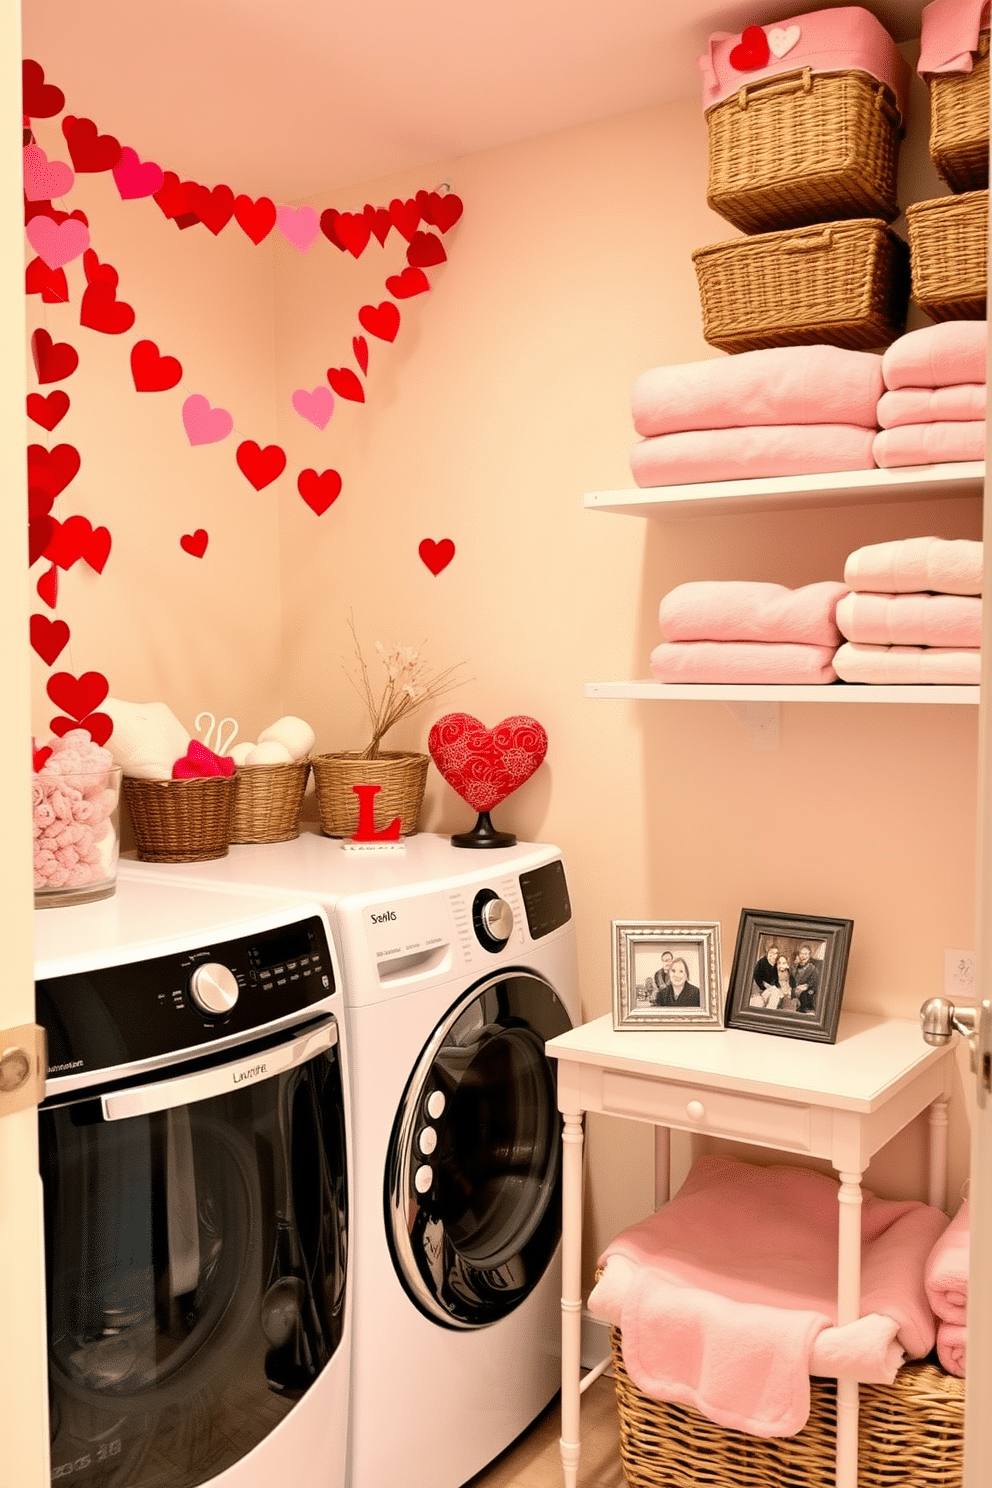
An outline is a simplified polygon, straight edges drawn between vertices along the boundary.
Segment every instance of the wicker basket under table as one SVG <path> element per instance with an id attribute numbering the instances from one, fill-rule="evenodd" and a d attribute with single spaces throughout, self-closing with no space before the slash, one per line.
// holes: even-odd
<path id="1" fill-rule="evenodd" d="M 247 766 L 238 769 L 235 776 L 234 808 L 231 843 L 265 843 L 291 840 L 299 835 L 300 814 L 310 768 L 310 759 L 290 762 Z"/>
<path id="2" fill-rule="evenodd" d="M 913 300 L 935 321 L 986 318 L 989 194 L 987 189 L 910 204 L 906 210 L 911 255 Z"/>
<path id="3" fill-rule="evenodd" d="M 898 215 L 896 180 L 901 124 L 893 95 L 886 85 L 863 71 L 851 70 L 815 74 L 807 68 L 745 85 L 706 112 L 709 141 L 708 205 L 748 234 L 858 216 L 893 219 Z"/>
<path id="4" fill-rule="evenodd" d="M 825 343 L 857 350 L 882 350 L 904 331 L 908 302 L 910 261 L 907 246 L 881 219 L 856 219 L 720 242 L 697 249 L 693 254 L 702 303 L 704 339 L 730 353 L 768 347 Z"/>
<path id="5" fill-rule="evenodd" d="M 989 182 L 989 33 L 986 29 L 980 34 L 978 52 L 971 73 L 927 74 L 926 79 L 930 91 L 931 123 L 929 146 L 931 157 L 938 171 L 956 193 L 986 188 Z"/>
<path id="6" fill-rule="evenodd" d="M 620 1455 L 628 1488 L 835 1488 L 836 1388 L 834 1380 L 811 1380 L 811 1409 L 807 1425 L 794 1437 L 764 1439 L 718 1426 L 690 1407 L 655 1401 L 642 1394 L 631 1382 L 624 1367 L 620 1333 L 613 1328 L 611 1338 L 620 1428 Z M 858 1488 L 961 1488 L 964 1433 L 964 1382 L 926 1361 L 903 1366 L 892 1386 L 860 1386 Z"/>

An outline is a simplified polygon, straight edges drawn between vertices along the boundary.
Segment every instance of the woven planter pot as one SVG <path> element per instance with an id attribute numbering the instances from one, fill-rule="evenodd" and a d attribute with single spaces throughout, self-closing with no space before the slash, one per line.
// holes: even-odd
<path id="1" fill-rule="evenodd" d="M 320 824 L 325 836 L 352 837 L 357 829 L 359 816 L 359 798 L 352 788 L 359 784 L 377 784 L 381 789 L 374 799 L 374 816 L 377 829 L 381 830 L 399 815 L 402 836 L 416 833 L 425 787 L 429 758 L 425 753 L 383 752 L 374 760 L 363 759 L 358 753 L 320 754 L 312 760 Z"/>
<path id="2" fill-rule="evenodd" d="M 150 862 L 191 862 L 208 860 L 226 856 L 231 838 L 236 777 L 214 777 L 183 780 L 147 780 L 125 777 L 122 782 L 123 794 L 131 818 L 139 860 Z"/>
<path id="3" fill-rule="evenodd" d="M 939 173 L 956 193 L 987 188 L 989 180 L 989 31 L 980 34 L 978 51 L 971 73 L 926 74 L 930 92 L 931 122 L 929 145 L 931 157 Z"/>
<path id="4" fill-rule="evenodd" d="M 909 205 L 906 210 L 911 256 L 913 301 L 937 322 L 951 319 L 984 319 L 986 314 L 988 242 L 988 190 L 978 190 L 957 196 L 947 196 Z"/>
<path id="5" fill-rule="evenodd" d="M 236 771 L 231 843 L 261 843 L 291 840 L 299 835 L 300 814 L 310 768 L 310 759 L 298 761 L 241 767 Z"/>

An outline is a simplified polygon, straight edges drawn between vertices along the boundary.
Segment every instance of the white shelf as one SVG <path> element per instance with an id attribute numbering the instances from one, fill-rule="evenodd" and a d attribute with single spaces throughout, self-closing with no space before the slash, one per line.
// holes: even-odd
<path id="1" fill-rule="evenodd" d="M 886 469 L 863 470 L 829 473 L 586 493 L 584 503 L 588 509 L 646 517 L 667 517 L 742 514 L 774 510 L 818 508 L 982 496 L 986 462 L 978 461 Z"/>
<path id="2" fill-rule="evenodd" d="M 587 683 L 584 690 L 586 697 L 601 699 L 744 702 L 789 702 L 835 704 L 952 704 L 977 705 L 981 699 L 979 686 L 894 686 L 843 684 L 812 685 L 698 684 L 664 684 L 650 680 Z"/>

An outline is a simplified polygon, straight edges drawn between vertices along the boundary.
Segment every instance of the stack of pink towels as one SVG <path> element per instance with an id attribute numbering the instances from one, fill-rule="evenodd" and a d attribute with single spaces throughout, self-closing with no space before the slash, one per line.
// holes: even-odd
<path id="1" fill-rule="evenodd" d="M 962 1378 L 966 1371 L 967 1329 L 967 1313 L 970 1255 L 970 1221 L 968 1200 L 965 1198 L 955 1218 L 937 1241 L 926 1263 L 924 1274 L 924 1283 L 929 1303 L 938 1320 L 936 1343 L 938 1358 L 947 1372 Z"/>
<path id="2" fill-rule="evenodd" d="M 873 461 L 882 468 L 960 461 L 975 461 L 985 459 L 986 362 L 987 322 L 983 321 L 949 321 L 905 334 L 890 345 L 881 360 L 885 389 L 876 407 L 879 432 L 873 441 Z"/>
<path id="3" fill-rule="evenodd" d="M 836 622 L 845 639 L 834 659 L 836 674 L 847 683 L 922 685 L 979 684 L 982 614 L 983 544 L 978 541 L 922 537 L 870 545 L 854 551 L 846 561 L 844 578 L 850 592 L 837 603 Z"/>
<path id="4" fill-rule="evenodd" d="M 636 485 L 644 487 L 873 468 L 872 443 L 877 432 L 876 411 L 883 389 L 881 356 L 824 345 L 764 349 L 699 362 L 652 368 L 636 380 L 631 397 L 635 429 L 644 438 L 631 452 L 630 462 Z"/>
<path id="5" fill-rule="evenodd" d="M 742 581 L 693 581 L 677 586 L 660 601 L 659 622 L 664 641 L 651 652 L 650 667 L 653 676 L 662 683 L 825 684 L 835 682 L 834 656 L 841 639 L 835 614 L 848 589 L 845 584 L 828 580 L 792 590 L 773 583 Z"/>

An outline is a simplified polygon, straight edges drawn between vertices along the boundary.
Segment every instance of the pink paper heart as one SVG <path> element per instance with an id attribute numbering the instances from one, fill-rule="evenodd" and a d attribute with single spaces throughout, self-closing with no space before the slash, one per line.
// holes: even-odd
<path id="1" fill-rule="evenodd" d="M 276 225 L 281 234 L 295 247 L 301 252 L 307 251 L 320 232 L 319 218 L 315 209 L 307 205 L 297 208 L 278 206 L 276 216 Z"/>
<path id="2" fill-rule="evenodd" d="M 194 446 L 218 442 L 227 437 L 233 429 L 233 416 L 221 407 L 212 408 L 205 396 L 198 394 L 192 394 L 182 404 L 182 418 L 189 443 Z"/>
<path id="3" fill-rule="evenodd" d="M 164 181 L 164 173 L 158 165 L 151 161 L 142 162 L 135 150 L 126 146 L 122 148 L 120 161 L 113 171 L 113 176 L 121 198 L 125 200 L 142 198 L 153 195 L 162 188 Z"/>
<path id="4" fill-rule="evenodd" d="M 299 388 L 292 393 L 292 405 L 298 414 L 322 430 L 326 427 L 334 411 L 335 399 L 329 388 L 319 386 L 310 391 Z"/>
<path id="5" fill-rule="evenodd" d="M 48 201 L 65 196 L 72 188 L 75 178 L 73 170 L 67 163 L 57 160 L 49 161 L 45 151 L 35 144 L 23 148 L 23 170 L 25 195 L 29 201 Z"/>
<path id="6" fill-rule="evenodd" d="M 51 270 L 58 269 L 81 255 L 89 247 L 90 237 L 88 227 L 77 219 L 69 218 L 59 224 L 46 215 L 37 215 L 27 225 L 26 232 L 29 242 L 36 253 Z"/>

